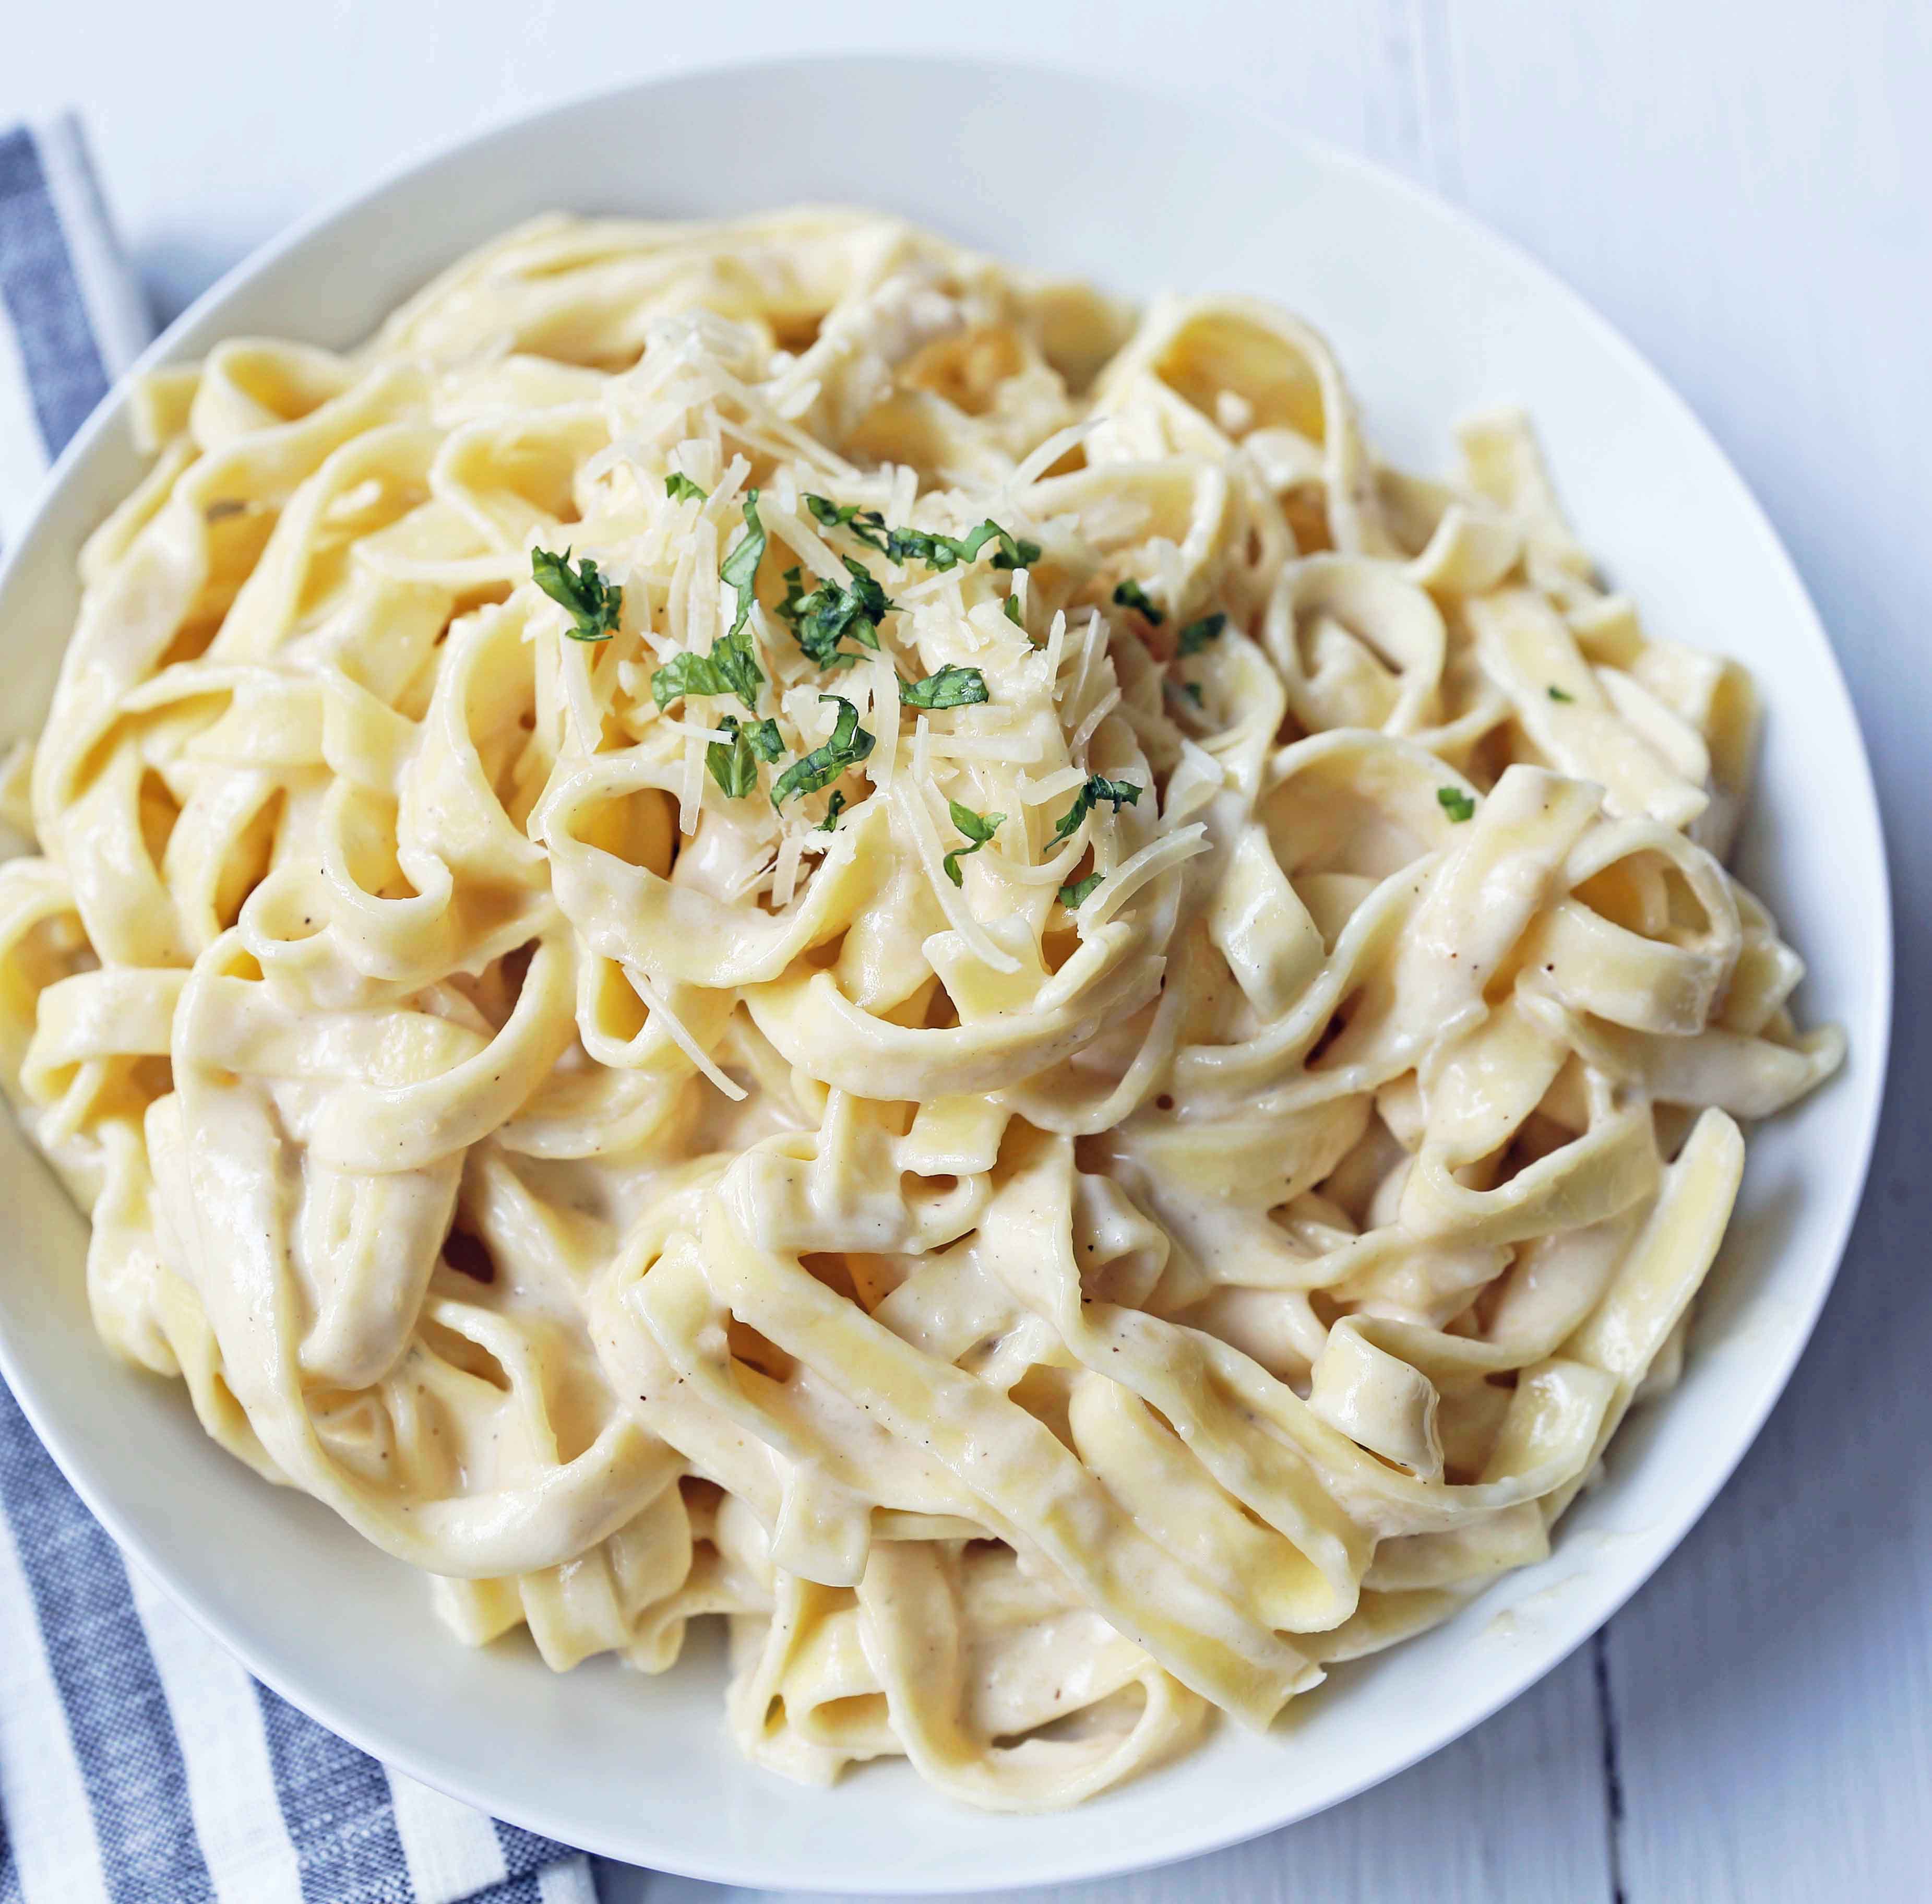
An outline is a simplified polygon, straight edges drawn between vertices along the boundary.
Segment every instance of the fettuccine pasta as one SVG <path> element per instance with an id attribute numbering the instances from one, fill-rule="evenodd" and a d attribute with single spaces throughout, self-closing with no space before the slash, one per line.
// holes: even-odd
<path id="1" fill-rule="evenodd" d="M 1724 866 L 1750 776 L 1756 704 L 1738 665 L 1658 638 L 1595 579 L 1520 416 L 1468 423 L 1453 481 L 1378 464 L 1323 340 L 1265 303 L 1170 297 L 1138 317 L 1089 289 L 1003 267 L 878 215 L 808 209 L 720 225 L 540 220 L 458 264 L 352 353 L 239 339 L 142 389 L 150 473 L 86 545 L 82 605 L 45 732 L 4 788 L 40 850 L 0 868 L 0 1071 L 22 1121 L 93 1218 L 88 1288 L 106 1342 L 187 1390 L 221 1446 L 425 1573 L 446 1622 L 473 1644 L 523 1629 L 557 1670 L 601 1653 L 660 1671 L 700 1615 L 729 1620 L 731 1733 L 756 1762 L 807 1781 L 886 1754 L 978 1806 L 1066 1806 L 1189 1748 L 1216 1710 L 1259 1728 L 1337 1662 L 1439 1622 L 1501 1571 L 1537 1561 L 1632 1403 L 1670 1380 L 1740 1179 L 1740 1132 L 1831 1072 L 1843 1041 L 1792 1026 L 1800 962 Z"/>

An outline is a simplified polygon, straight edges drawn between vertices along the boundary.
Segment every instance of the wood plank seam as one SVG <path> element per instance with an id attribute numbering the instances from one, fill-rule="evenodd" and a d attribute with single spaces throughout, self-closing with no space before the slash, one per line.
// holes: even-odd
<path id="1" fill-rule="evenodd" d="M 1592 1635 L 1589 1643 L 1600 1740 L 1601 1764 L 1605 1795 L 1604 1816 L 1608 1886 L 1612 1904 L 1628 1904 L 1623 1870 L 1622 1842 L 1624 1812 L 1618 1731 L 1608 1659 L 1608 1622 Z"/>
<path id="2" fill-rule="evenodd" d="M 1378 144 L 1383 157 L 1400 170 L 1459 203 L 1464 199 L 1461 115 L 1446 0 L 1385 0 L 1366 17 L 1376 38 L 1373 63 L 1379 66 L 1389 120 Z"/>

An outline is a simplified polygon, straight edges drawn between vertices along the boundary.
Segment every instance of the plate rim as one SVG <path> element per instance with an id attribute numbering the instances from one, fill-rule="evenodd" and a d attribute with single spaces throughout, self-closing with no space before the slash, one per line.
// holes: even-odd
<path id="1" fill-rule="evenodd" d="M 1162 1867 L 1253 1839 L 1348 1802 L 1445 1748 L 1553 1672 L 1659 1573 L 1736 1471 L 1785 1392 L 1839 1276 L 1868 1185 L 1891 1057 L 1897 991 L 1891 860 L 1867 742 L 1838 653 L 1802 573 L 1756 492 L 1693 405 L 1623 332 L 1552 267 L 1472 212 L 1376 161 L 1314 135 L 1246 100 L 1227 100 L 1200 86 L 1154 83 L 1056 61 L 832 50 L 775 56 L 752 54 L 674 65 L 490 120 L 413 153 L 297 219 L 231 266 L 169 323 L 113 384 L 52 464 L 16 533 L 0 556 L 0 598 L 16 572 L 33 566 L 43 521 L 53 512 L 62 490 L 127 410 L 134 380 L 188 353 L 187 335 L 291 254 L 424 176 L 596 106 L 737 77 L 866 68 L 874 76 L 912 72 L 962 89 L 1016 74 L 1129 96 L 1170 110 L 1215 110 L 1294 148 L 1316 169 L 1353 174 L 1370 190 L 1393 195 L 1449 228 L 1458 242 L 1504 261 L 1555 299 L 1694 434 L 1729 479 L 1778 584 L 1817 650 L 1857 747 L 1847 778 L 1875 848 L 1877 934 L 1873 957 L 1868 1048 L 1854 1042 L 1855 1065 L 1826 1086 L 1860 1089 L 1856 1161 L 1828 1260 L 1756 1405 L 1728 1424 L 1736 1446 L 1673 1509 L 1670 1530 L 1648 1560 L 1596 1605 L 1574 1635 L 1533 1651 L 1534 1664 L 1500 1677 L 1484 1698 L 1426 1730 L 1422 1742 L 1312 1806 L 1294 1800 L 1271 1815 L 1175 1832 L 1174 1845 L 1154 1856 L 1078 1854 L 1020 1875 L 992 1868 L 897 1881 L 846 1863 L 808 1872 L 756 1854 L 662 1859 L 639 1842 L 614 1851 L 576 1845 L 580 1830 L 509 1789 L 494 1792 L 384 1740 L 330 1695 L 234 1632 L 175 1576 L 166 1557 L 132 1527 L 82 1461 L 74 1465 L 46 1425 L 29 1368 L 0 1309 L 0 1371 L 43 1446 L 91 1512 L 194 1623 L 266 1686 L 361 1751 L 484 1813 L 596 1855 L 714 1883 L 822 1893 L 860 1887 L 880 1896 L 937 1896 L 1106 1878 Z"/>

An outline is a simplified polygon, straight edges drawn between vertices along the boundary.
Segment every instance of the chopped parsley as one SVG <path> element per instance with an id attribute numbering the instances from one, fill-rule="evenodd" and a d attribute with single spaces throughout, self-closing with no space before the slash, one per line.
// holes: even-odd
<path id="1" fill-rule="evenodd" d="M 732 737 L 729 742 L 712 742 L 706 749 L 706 763 L 714 779 L 728 797 L 742 799 L 755 791 L 758 785 L 756 761 L 775 761 L 783 747 L 775 722 L 769 719 L 753 724 L 741 725 L 734 716 L 725 716 L 718 725 Z"/>
<path id="2" fill-rule="evenodd" d="M 664 484 L 665 495 L 672 500 L 695 500 L 701 503 L 708 499 L 708 493 L 683 473 L 674 471 L 667 476 Z"/>
<path id="3" fill-rule="evenodd" d="M 822 790 L 869 756 L 875 744 L 875 736 L 860 727 L 857 707 L 838 695 L 820 695 L 820 702 L 833 701 L 839 708 L 832 734 L 826 742 L 794 761 L 774 782 L 770 796 L 774 806 L 780 809 L 788 798 Z"/>
<path id="4" fill-rule="evenodd" d="M 1198 653 L 1222 634 L 1228 617 L 1225 612 L 1216 611 L 1184 626 L 1179 632 L 1177 652 L 1182 657 Z"/>
<path id="5" fill-rule="evenodd" d="M 719 580 L 736 591 L 736 612 L 729 633 L 734 638 L 744 626 L 755 598 L 755 584 L 758 568 L 766 547 L 766 534 L 758 513 L 758 488 L 748 489 L 742 508 L 746 531 L 720 566 Z"/>
<path id="6" fill-rule="evenodd" d="M 1106 876 L 1096 870 L 1081 880 L 1061 886 L 1058 890 L 1058 897 L 1061 904 L 1070 909 L 1077 909 Z"/>
<path id="7" fill-rule="evenodd" d="M 1138 582 L 1131 578 L 1122 581 L 1115 588 L 1112 598 L 1114 604 L 1130 608 L 1141 614 L 1152 626 L 1160 626 L 1166 619 L 1165 613 L 1150 599 Z"/>
<path id="8" fill-rule="evenodd" d="M 1024 629 L 1025 625 L 1017 595 L 1009 594 L 1004 602 L 1004 611 L 1006 616 L 1014 625 Z"/>
<path id="9" fill-rule="evenodd" d="M 830 794 L 825 818 L 812 830 L 832 833 L 836 831 L 839 818 L 848 803 L 843 791 L 835 790 Z"/>
<path id="10" fill-rule="evenodd" d="M 1437 789 L 1437 800 L 1452 823 L 1466 823 L 1474 817 L 1477 803 L 1472 796 L 1454 787 L 1444 786 Z"/>
<path id="11" fill-rule="evenodd" d="M 758 693 L 765 678 L 756 656 L 754 639 L 749 627 L 737 628 L 713 643 L 708 657 L 690 650 L 673 656 L 658 668 L 652 680 L 652 698 L 662 710 L 681 695 L 736 693 L 748 709 L 755 712 Z"/>
<path id="12" fill-rule="evenodd" d="M 1059 844 L 1072 836 L 1089 812 L 1102 800 L 1110 802 L 1117 814 L 1122 803 L 1136 804 L 1142 789 L 1138 784 L 1124 780 L 1112 781 L 1096 774 L 1086 779 L 1070 808 L 1057 824 L 1052 838 L 1052 844 Z"/>
<path id="13" fill-rule="evenodd" d="M 990 695 L 980 669 L 948 663 L 932 674 L 916 683 L 901 683 L 900 694 L 902 704 L 918 709 L 937 710 L 988 702 Z"/>
<path id="14" fill-rule="evenodd" d="M 1564 703 L 1574 702 L 1574 696 L 1552 683 L 1547 689 L 1549 698 L 1553 701 Z"/>
<path id="15" fill-rule="evenodd" d="M 1180 683 L 1182 691 L 1198 710 L 1204 706 L 1203 690 L 1201 683 L 1193 681 Z"/>
<path id="16" fill-rule="evenodd" d="M 853 665 L 860 657 L 851 652 L 839 652 L 839 643 L 848 635 L 864 647 L 878 652 L 879 622 L 894 606 L 866 566 L 850 557 L 841 557 L 852 580 L 847 586 L 826 578 L 808 592 L 803 590 L 802 571 L 796 566 L 784 572 L 787 593 L 777 611 L 789 624 L 801 650 L 822 671 Z"/>
<path id="17" fill-rule="evenodd" d="M 808 494 L 804 499 L 812 515 L 824 527 L 843 527 L 868 545 L 902 563 L 914 558 L 941 572 L 975 560 L 989 540 L 998 545 L 992 564 L 994 568 L 1010 569 L 1030 566 L 1042 554 L 1040 545 L 1015 536 L 988 518 L 965 537 L 958 538 L 911 528 L 889 528 L 879 512 L 837 504 L 824 497 Z"/>
<path id="18" fill-rule="evenodd" d="M 976 852 L 991 840 L 1006 816 L 1003 813 L 980 814 L 955 800 L 948 800 L 950 813 L 955 827 L 972 843 L 945 854 L 941 864 L 946 875 L 956 887 L 963 887 L 963 872 L 959 863 L 963 857 Z"/>
<path id="19" fill-rule="evenodd" d="M 567 610 L 573 617 L 572 626 L 566 631 L 571 638 L 590 643 L 609 640 L 617 628 L 622 589 L 603 578 L 591 558 L 583 558 L 574 572 L 570 565 L 571 551 L 568 548 L 561 557 L 542 548 L 532 548 L 531 557 L 532 577 L 542 592 Z"/>

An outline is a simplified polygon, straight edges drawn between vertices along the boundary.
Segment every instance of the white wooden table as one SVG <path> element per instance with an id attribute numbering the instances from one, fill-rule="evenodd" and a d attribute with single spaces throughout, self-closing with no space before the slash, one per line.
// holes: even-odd
<path id="1" fill-rule="evenodd" d="M 1913 0 L 1248 0 L 982 1 L 944 11 L 893 0 L 667 6 L 633 0 L 65 0 L 14 12 L 4 27 L 0 123 L 72 104 L 83 111 L 107 192 L 164 316 L 292 218 L 426 145 L 590 85 L 760 52 L 967 48 L 1142 75 L 1235 95 L 1410 174 L 1526 244 L 1634 338 L 1712 425 L 1771 512 L 1818 599 L 1852 682 L 1885 800 L 1898 903 L 1900 986 L 1892 1094 L 1865 1208 L 1840 1286 L 1795 1382 L 1739 1475 L 1661 1575 L 1592 1647 L 1460 1744 L 1348 1806 L 1248 1846 L 1143 1877 L 1036 1894 L 1066 1904 L 1205 1904 L 1206 1899 L 1324 1899 L 1324 1904 L 1707 1904 L 1932 1899 L 1932 838 L 1926 776 L 1932 659 L 1932 5 Z M 608 1904 L 751 1904 L 752 1894 L 614 1868 L 604 1873 Z"/>

